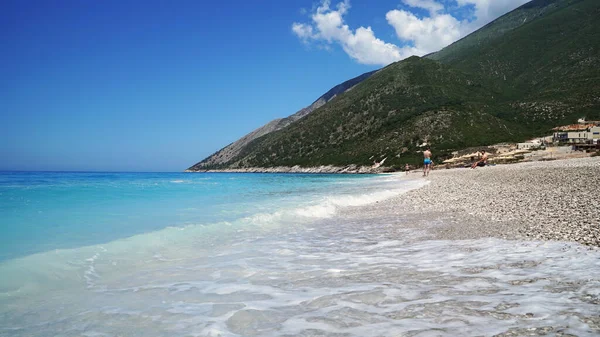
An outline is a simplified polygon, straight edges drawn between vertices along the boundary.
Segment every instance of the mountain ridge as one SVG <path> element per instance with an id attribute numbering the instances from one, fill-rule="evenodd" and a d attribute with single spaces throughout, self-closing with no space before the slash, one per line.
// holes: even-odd
<path id="1" fill-rule="evenodd" d="M 351 89 L 357 84 L 374 74 L 377 70 L 369 72 L 360 75 L 335 86 L 322 95 L 310 105 L 287 117 L 277 119 L 273 120 L 243 136 L 243 137 L 221 149 L 213 154 L 187 169 L 190 171 L 201 170 L 207 167 L 217 167 L 237 156 L 249 143 L 256 139 L 278 130 L 282 129 L 307 115 L 324 105 L 339 94 Z"/>
<path id="2" fill-rule="evenodd" d="M 399 166 L 420 161 L 420 144 L 428 142 L 438 157 L 446 156 L 452 151 L 471 146 L 481 146 L 504 141 L 518 141 L 546 131 L 552 126 L 581 116 L 598 117 L 600 109 L 600 51 L 600 30 L 595 22 L 600 18 L 600 2 L 592 0 L 534 0 L 501 17 L 466 37 L 437 52 L 422 58 L 413 57 L 388 65 L 355 84 L 352 88 L 332 97 L 327 103 L 313 110 L 303 118 L 248 142 L 236 155 L 219 165 L 192 166 L 190 170 L 221 168 L 238 169 L 252 167 L 343 165 L 369 165 L 372 157 L 390 156 L 385 165 Z"/>

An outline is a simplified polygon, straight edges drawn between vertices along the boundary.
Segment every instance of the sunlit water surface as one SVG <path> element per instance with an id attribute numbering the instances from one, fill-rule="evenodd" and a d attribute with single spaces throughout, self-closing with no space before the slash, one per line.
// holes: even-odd
<path id="1" fill-rule="evenodd" d="M 54 216 L 36 218 L 44 224 L 29 224 L 29 228 L 41 228 L 63 217 L 70 228 L 92 237 L 78 243 L 68 231 L 44 229 L 55 236 L 21 242 L 30 249 L 57 246 L 32 254 L 4 249 L 5 260 L 0 263 L 0 336 L 461 336 L 520 336 L 537 335 L 560 336 L 598 336 L 600 332 L 600 253 L 576 244 L 504 241 L 495 239 L 456 241 L 419 240 L 423 232 L 405 228 L 388 217 L 366 221 L 336 214 L 378 202 L 421 186 L 423 182 L 403 181 L 396 176 L 361 177 L 301 176 L 190 175 L 121 177 L 112 188 L 125 188 L 118 197 L 107 196 L 105 178 L 93 178 L 102 198 L 87 190 L 76 198 L 81 182 L 65 187 L 63 193 L 38 185 L 54 201 L 47 201 L 35 193 L 17 192 L 25 183 L 5 183 L 1 196 L 24 197 L 41 208 L 62 207 Z M 3 231 L 21 219 L 17 200 L 2 203 Z M 126 224 L 125 233 L 113 232 L 106 234 L 94 227 L 112 221 Z M 212 180 L 218 191 L 210 190 L 204 197 L 196 185 L 202 179 Z M 91 221 L 113 207 L 120 209 L 98 222 Z M 68 210 L 80 212 L 80 222 L 69 218 Z M 56 198 L 73 200 L 75 205 L 56 203 Z M 131 216 L 146 210 L 148 215 Z"/>

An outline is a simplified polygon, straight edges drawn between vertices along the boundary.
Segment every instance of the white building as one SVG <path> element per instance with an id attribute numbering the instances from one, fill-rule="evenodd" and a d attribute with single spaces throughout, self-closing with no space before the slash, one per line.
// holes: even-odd
<path id="1" fill-rule="evenodd" d="M 589 133 L 588 138 L 589 139 L 595 140 L 600 139 L 600 126 L 596 126 L 589 129 Z"/>
<path id="2" fill-rule="evenodd" d="M 568 132 L 567 134 L 568 142 L 573 143 L 583 143 L 588 141 L 589 140 L 592 133 L 587 131 L 577 131 L 573 132 Z"/>
<path id="3" fill-rule="evenodd" d="M 568 132 L 567 135 L 568 141 L 575 143 L 587 142 L 600 139 L 600 125 L 595 127 L 591 127 L 587 130 L 581 131 Z"/>
<path id="4" fill-rule="evenodd" d="M 536 149 L 540 147 L 541 147 L 541 143 L 537 142 L 525 142 L 523 143 L 518 143 L 517 145 L 517 149 L 523 149 L 527 150 Z"/>
<path id="5" fill-rule="evenodd" d="M 590 143 L 594 140 L 600 140 L 600 121 L 584 121 L 582 118 L 578 124 L 567 125 L 554 128 L 554 132 L 552 137 L 554 142 L 575 144 L 582 143 Z M 585 122 L 585 124 L 581 123 Z"/>

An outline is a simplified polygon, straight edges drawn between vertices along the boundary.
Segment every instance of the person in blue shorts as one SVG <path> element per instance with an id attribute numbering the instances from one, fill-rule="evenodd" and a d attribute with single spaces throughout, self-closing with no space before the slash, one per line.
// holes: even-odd
<path id="1" fill-rule="evenodd" d="M 431 159 L 432 154 L 429 147 L 423 152 L 424 157 L 424 161 L 423 176 L 428 176 L 430 169 L 431 171 L 431 166 L 433 163 Z"/>

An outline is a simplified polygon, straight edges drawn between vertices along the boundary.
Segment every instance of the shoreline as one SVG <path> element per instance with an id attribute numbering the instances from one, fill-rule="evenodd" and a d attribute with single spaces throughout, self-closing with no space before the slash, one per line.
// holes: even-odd
<path id="1" fill-rule="evenodd" d="M 330 165 L 324 165 L 304 167 L 298 165 L 292 166 L 260 167 L 211 169 L 194 170 L 186 169 L 182 173 L 298 173 L 321 174 L 372 174 L 395 173 L 405 173 L 404 169 L 397 170 L 389 166 L 380 166 L 376 167 L 354 164 L 340 166 Z M 564 153 L 552 151 L 537 151 L 529 154 L 525 160 L 515 163 L 504 163 L 498 165 L 511 165 L 535 162 L 541 162 L 569 160 L 587 158 L 591 156 L 587 153 Z M 447 164 L 440 163 L 432 167 L 432 172 L 443 170 L 464 168 L 454 165 L 447 168 Z M 418 171 L 422 171 L 422 167 L 413 168 L 408 172 L 413 173 Z M 494 156 L 489 160 L 494 161 Z"/>
<path id="2" fill-rule="evenodd" d="M 282 166 L 266 168 L 256 167 L 249 168 L 229 169 L 187 170 L 183 173 L 299 173 L 322 174 L 373 174 L 394 172 L 388 167 L 381 167 L 375 168 L 368 166 L 353 165 L 342 166 L 324 165 L 312 167 L 291 166 L 293 167 L 286 166 Z"/>
<path id="3" fill-rule="evenodd" d="M 394 222 L 399 226 L 425 230 L 427 238 L 458 240 L 492 237 L 511 240 L 569 241 L 600 248 L 600 157 L 591 157 L 545 162 L 529 162 L 507 165 L 500 165 L 474 169 L 453 169 L 431 171 L 429 178 L 415 177 L 413 172 L 407 178 L 403 172 L 399 179 L 427 179 L 430 183 L 425 186 L 360 210 L 349 211 L 347 215 L 354 218 L 375 219 Z"/>

